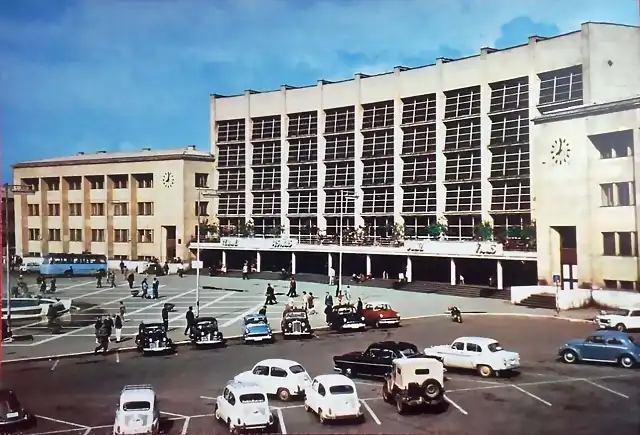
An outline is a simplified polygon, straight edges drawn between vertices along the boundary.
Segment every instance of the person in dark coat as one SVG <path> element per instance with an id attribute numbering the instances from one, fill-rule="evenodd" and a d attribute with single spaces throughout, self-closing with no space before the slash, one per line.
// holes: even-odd
<path id="1" fill-rule="evenodd" d="M 102 327 L 103 321 L 101 317 L 98 317 L 95 322 L 94 324 L 94 328 L 96 337 L 96 344 L 99 344 L 99 337 L 98 339 L 99 332 Z"/>
<path id="2" fill-rule="evenodd" d="M 102 288 L 102 280 L 103 278 L 101 273 L 99 271 L 96 276 L 97 284 L 96 282 L 97 288 Z"/>
<path id="3" fill-rule="evenodd" d="M 189 335 L 189 334 L 191 330 L 195 325 L 195 315 L 193 311 L 193 307 L 189 306 L 185 316 L 186 320 L 186 326 L 184 331 L 184 335 Z"/>
<path id="4" fill-rule="evenodd" d="M 287 293 L 287 297 L 295 298 L 297 295 L 296 288 L 297 290 L 297 284 L 294 278 L 292 277 L 291 276 L 289 288 L 289 292 Z"/>
<path id="5" fill-rule="evenodd" d="M 55 293 L 56 291 L 56 278 L 52 278 L 50 282 L 50 291 L 51 293 Z"/>
<path id="6" fill-rule="evenodd" d="M 363 310 L 363 303 L 360 297 L 359 296 L 357 303 L 356 309 L 358 314 L 362 314 Z"/>
<path id="7" fill-rule="evenodd" d="M 47 290 L 47 284 L 46 279 L 42 278 L 41 282 L 40 283 L 40 292 L 43 294 L 45 294 Z"/>
<path id="8" fill-rule="evenodd" d="M 116 343 L 120 343 L 122 339 L 122 333 L 123 323 L 122 319 L 119 314 L 114 316 L 115 336 L 115 341 Z"/>
<path id="9" fill-rule="evenodd" d="M 129 284 L 129 288 L 132 289 L 133 289 L 134 279 L 135 281 L 134 273 L 132 272 L 128 275 L 127 280 Z"/>
<path id="10" fill-rule="evenodd" d="M 332 311 L 333 308 L 332 305 L 326 305 L 324 310 L 326 323 L 329 324 Z"/>
<path id="11" fill-rule="evenodd" d="M 162 320 L 164 327 L 165 331 L 168 332 L 169 318 L 169 311 L 166 305 L 162 308 L 161 317 L 162 315 Z"/>
<path id="12" fill-rule="evenodd" d="M 104 320 L 103 321 L 103 328 L 105 328 L 107 336 L 107 338 L 110 342 L 111 336 L 113 332 L 114 325 L 114 321 L 110 316 L 106 316 Z"/>
<path id="13" fill-rule="evenodd" d="M 102 350 L 103 355 L 107 355 L 109 344 L 109 333 L 104 323 L 104 321 L 102 326 L 98 332 L 97 337 L 98 342 L 99 342 L 98 346 L 94 350 L 95 355 Z"/>
<path id="14" fill-rule="evenodd" d="M 159 295 L 159 289 L 160 283 L 158 279 L 156 278 L 154 278 L 152 285 L 152 299 L 158 299 Z"/>
<path id="15" fill-rule="evenodd" d="M 277 304 L 277 301 L 275 295 L 275 291 L 271 284 L 269 283 L 266 290 L 266 298 L 265 305 L 272 305 Z"/>
<path id="16" fill-rule="evenodd" d="M 148 290 L 149 285 L 148 284 L 147 278 L 143 278 L 142 282 L 141 283 L 141 287 L 142 291 L 141 296 L 143 299 L 147 298 Z"/>

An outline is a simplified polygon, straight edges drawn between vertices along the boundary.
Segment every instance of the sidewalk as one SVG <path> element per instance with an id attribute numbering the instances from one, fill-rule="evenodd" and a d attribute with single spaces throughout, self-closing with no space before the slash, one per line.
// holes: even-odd
<path id="1" fill-rule="evenodd" d="M 389 303 L 403 318 L 445 314 L 449 306 L 456 305 L 465 313 L 498 313 L 555 316 L 556 312 L 552 310 L 536 309 L 513 305 L 507 301 L 476 298 L 466 298 L 443 295 L 406 292 L 395 290 L 362 286 L 350 286 L 351 301 L 354 305 L 359 297 L 364 303 L 377 301 Z M 239 294 L 248 301 L 246 305 L 237 306 L 232 318 L 220 321 L 220 330 L 226 337 L 242 335 L 242 316 L 258 311 L 268 282 L 275 288 L 278 304 L 267 307 L 267 315 L 275 332 L 280 330 L 280 322 L 285 305 L 288 301 L 286 294 L 288 287 L 288 281 L 271 281 L 255 279 L 247 280 L 228 277 L 201 277 L 202 294 L 226 291 L 231 294 L 228 300 Z M 70 332 L 61 337 L 52 336 L 37 344 L 15 343 L 3 346 L 3 361 L 34 357 L 52 356 L 91 351 L 95 346 L 95 340 L 92 335 L 93 329 L 89 326 L 82 335 Z M 324 297 L 328 291 L 334 297 L 335 287 L 327 284 L 311 283 L 298 283 L 298 295 L 304 291 L 313 293 L 316 298 L 316 314 L 310 317 L 312 328 L 325 327 L 324 308 Z M 169 337 L 176 342 L 185 341 L 182 307 L 180 311 L 171 314 Z M 127 322 L 129 327 L 124 330 L 126 340 L 120 344 L 112 344 L 112 349 L 134 346 L 135 324 Z M 596 317 L 596 310 L 578 310 L 561 313 L 561 317 L 584 319 Z M 193 287 L 196 281 L 186 278 L 182 281 L 186 287 Z M 224 304 L 217 297 L 212 303 Z M 300 296 L 295 303 L 302 304 Z"/>

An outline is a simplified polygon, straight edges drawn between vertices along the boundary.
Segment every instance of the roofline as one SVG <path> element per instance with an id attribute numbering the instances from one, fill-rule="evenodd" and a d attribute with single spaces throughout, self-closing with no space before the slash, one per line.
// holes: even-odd
<path id="1" fill-rule="evenodd" d="M 212 155 L 208 156 L 204 155 L 183 154 L 165 155 L 146 155 L 142 154 L 135 156 L 117 157 L 113 156 L 109 157 L 108 154 L 103 157 L 91 157 L 84 159 L 76 159 L 47 161 L 47 160 L 17 163 L 12 165 L 12 169 L 36 168 L 47 167 L 58 167 L 84 165 L 114 164 L 127 163 L 161 161 L 172 161 L 176 160 L 208 162 L 214 162 L 216 158 Z"/>

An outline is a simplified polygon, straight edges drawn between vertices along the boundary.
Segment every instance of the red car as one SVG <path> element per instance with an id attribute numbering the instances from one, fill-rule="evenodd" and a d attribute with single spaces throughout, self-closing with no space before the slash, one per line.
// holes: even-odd
<path id="1" fill-rule="evenodd" d="M 396 327 L 400 325 L 400 316 L 396 311 L 391 308 L 390 304 L 383 302 L 374 302 L 365 304 L 363 314 L 366 324 L 377 328 L 387 326 L 392 326 Z"/>

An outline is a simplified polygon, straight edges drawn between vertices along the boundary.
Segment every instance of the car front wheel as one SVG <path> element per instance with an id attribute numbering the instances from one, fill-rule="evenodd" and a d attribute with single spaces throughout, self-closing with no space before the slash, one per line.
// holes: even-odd
<path id="1" fill-rule="evenodd" d="M 624 355 L 619 358 L 619 364 L 624 368 L 631 368 L 635 365 L 635 361 L 631 356 L 627 355 Z"/>
<path id="2" fill-rule="evenodd" d="M 479 365 L 478 367 L 477 365 L 477 370 L 480 376 L 484 378 L 487 378 L 492 376 L 493 375 L 493 371 L 491 367 L 487 365 Z"/>
<path id="3" fill-rule="evenodd" d="M 627 329 L 625 325 L 621 323 L 615 326 L 615 329 L 618 331 L 623 332 Z"/>
<path id="4" fill-rule="evenodd" d="M 568 364 L 572 364 L 577 362 L 578 358 L 577 354 L 574 351 L 568 350 L 564 352 L 563 351 L 562 357 L 563 361 Z"/>
<path id="5" fill-rule="evenodd" d="M 278 399 L 284 402 L 289 401 L 291 396 L 291 395 L 288 389 L 284 388 L 280 388 L 277 392 Z"/>

